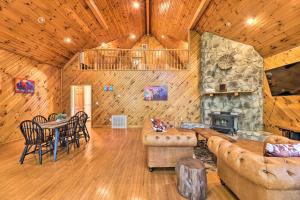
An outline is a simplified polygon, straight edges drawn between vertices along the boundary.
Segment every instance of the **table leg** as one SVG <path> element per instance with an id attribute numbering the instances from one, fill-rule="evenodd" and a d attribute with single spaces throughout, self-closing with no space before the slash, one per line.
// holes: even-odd
<path id="1" fill-rule="evenodd" d="M 58 143 L 59 137 L 59 128 L 56 128 L 55 130 L 55 134 L 54 149 L 54 153 L 53 151 L 54 157 L 54 161 L 56 161 L 57 156 L 56 158 L 57 154 Z"/>

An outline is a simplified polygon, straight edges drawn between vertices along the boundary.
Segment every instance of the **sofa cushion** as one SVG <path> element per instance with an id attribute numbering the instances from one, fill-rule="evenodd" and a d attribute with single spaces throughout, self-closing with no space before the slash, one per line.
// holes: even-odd
<path id="1" fill-rule="evenodd" d="M 296 144 L 273 144 L 267 143 L 265 147 L 265 154 L 266 156 L 275 157 L 300 157 L 300 143 Z"/>

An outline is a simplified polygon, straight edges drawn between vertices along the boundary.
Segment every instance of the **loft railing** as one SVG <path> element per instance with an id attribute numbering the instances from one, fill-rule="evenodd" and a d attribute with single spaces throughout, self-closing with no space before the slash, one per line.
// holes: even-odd
<path id="1" fill-rule="evenodd" d="M 189 51 L 181 49 L 160 49 L 152 50 L 130 49 L 93 49 L 89 50 L 85 50 L 80 53 L 79 60 L 79 66 L 80 70 L 184 70 L 188 69 L 189 63 Z"/>

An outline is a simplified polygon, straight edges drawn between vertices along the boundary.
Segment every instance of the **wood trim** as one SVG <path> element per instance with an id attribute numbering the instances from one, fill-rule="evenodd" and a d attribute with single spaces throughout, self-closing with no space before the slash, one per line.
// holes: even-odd
<path id="1" fill-rule="evenodd" d="M 105 23 L 105 18 L 103 16 L 95 3 L 95 1 L 93 0 L 86 0 L 86 2 L 88 6 L 89 7 L 96 18 L 97 20 L 103 28 L 108 29 L 108 26 L 106 22 Z"/>
<path id="2" fill-rule="evenodd" d="M 203 14 L 204 14 L 205 11 L 211 1 L 212 0 L 202 0 L 198 7 L 196 12 L 193 17 L 189 26 L 189 30 L 194 28 L 198 23 L 198 22 Z"/>
<path id="3" fill-rule="evenodd" d="M 146 34 L 149 35 L 150 35 L 151 30 L 150 29 L 150 17 L 151 13 L 149 12 L 151 12 L 150 7 L 150 0 L 146 0 L 146 10 L 145 8 L 146 16 Z"/>

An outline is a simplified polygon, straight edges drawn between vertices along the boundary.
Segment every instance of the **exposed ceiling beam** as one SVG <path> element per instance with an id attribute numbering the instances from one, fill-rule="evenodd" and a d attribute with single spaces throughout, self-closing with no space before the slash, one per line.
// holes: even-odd
<path id="1" fill-rule="evenodd" d="M 202 0 L 197 9 L 195 13 L 189 26 L 189 30 L 193 29 L 197 24 L 201 17 L 204 13 L 204 12 L 208 6 L 211 1 L 212 0 Z"/>
<path id="2" fill-rule="evenodd" d="M 151 13 L 150 6 L 150 0 L 146 0 L 146 10 L 145 8 L 146 12 L 146 34 L 149 35 L 150 35 L 150 13 L 151 15 L 150 11 Z"/>
<path id="3" fill-rule="evenodd" d="M 91 10 L 94 15 L 99 23 L 100 23 L 101 26 L 107 30 L 108 29 L 108 25 L 106 24 L 105 19 L 98 8 L 97 5 L 96 5 L 94 0 L 86 0 L 86 2 L 88 6 Z"/>

